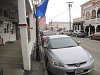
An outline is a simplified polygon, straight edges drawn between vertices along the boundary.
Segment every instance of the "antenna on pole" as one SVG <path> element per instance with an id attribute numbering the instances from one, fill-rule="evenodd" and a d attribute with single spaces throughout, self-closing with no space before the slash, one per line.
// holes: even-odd
<path id="1" fill-rule="evenodd" d="M 69 11 L 69 18 L 70 28 L 71 30 L 71 12 L 70 8 L 72 7 L 72 3 L 74 2 L 65 2 L 68 3 Z"/>

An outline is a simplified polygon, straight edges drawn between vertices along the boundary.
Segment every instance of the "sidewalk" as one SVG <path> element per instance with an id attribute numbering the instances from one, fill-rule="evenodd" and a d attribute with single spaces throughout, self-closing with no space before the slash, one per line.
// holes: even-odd
<path id="1" fill-rule="evenodd" d="M 29 71 L 25 71 L 21 69 L 15 69 L 11 68 L 13 69 L 9 68 L 5 68 L 3 72 L 3 75 L 48 75 L 46 69 L 43 57 L 40 62 L 35 60 L 35 58 L 32 58 L 32 69 L 29 73 Z M 34 52 L 34 54 L 35 54 L 35 53 Z"/>
<path id="2" fill-rule="evenodd" d="M 41 53 L 41 61 L 36 61 L 35 56 L 35 50 L 34 50 L 32 59 L 31 60 L 32 66 L 32 70 L 30 72 L 28 71 L 23 70 L 23 64 L 21 63 L 22 61 L 20 50 L 20 48 L 18 43 L 19 42 L 15 43 L 11 46 L 10 47 L 8 51 L 8 46 L 6 46 L 0 47 L 0 52 L 1 50 L 0 55 L 0 61 L 1 59 L 0 64 L 0 69 L 3 69 L 3 74 L 0 72 L 0 75 L 44 75 L 48 75 L 47 72 L 45 65 L 44 59 L 43 57 L 43 53 L 42 50 L 43 51 L 42 47 L 40 47 L 41 51 L 40 51 Z M 19 47 L 19 51 L 18 48 L 18 46 Z M 17 49 L 15 49 L 16 47 Z M 17 61 L 15 60 L 17 59 Z M 10 55 L 7 55 L 8 54 Z M 16 56 L 16 59 L 15 58 Z M 5 60 L 6 59 L 8 60 Z"/>
<path id="3" fill-rule="evenodd" d="M 41 62 L 39 62 L 34 59 L 33 61 L 32 59 L 32 69 L 29 73 L 29 71 L 25 71 L 21 69 L 8 69 L 10 68 L 6 69 L 8 68 L 4 69 L 3 75 L 48 75 L 44 66 L 44 61 L 42 59 Z"/>

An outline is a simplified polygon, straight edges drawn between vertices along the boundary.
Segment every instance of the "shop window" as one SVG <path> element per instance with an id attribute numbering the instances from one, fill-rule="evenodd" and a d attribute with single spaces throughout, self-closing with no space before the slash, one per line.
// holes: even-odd
<path id="1" fill-rule="evenodd" d="M 97 12 L 97 18 L 100 18 L 100 7 Z"/>

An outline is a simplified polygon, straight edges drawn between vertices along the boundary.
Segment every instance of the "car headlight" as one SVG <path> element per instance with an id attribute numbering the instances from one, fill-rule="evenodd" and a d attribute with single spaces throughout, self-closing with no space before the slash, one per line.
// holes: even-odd
<path id="1" fill-rule="evenodd" d="M 64 67 L 63 64 L 52 59 L 53 60 L 50 60 L 52 65 L 54 65 L 56 67 Z"/>
<path id="2" fill-rule="evenodd" d="M 92 56 L 89 54 L 89 63 L 90 63 L 94 60 Z"/>
<path id="3" fill-rule="evenodd" d="M 89 58 L 89 62 L 92 62 L 94 60 L 90 53 L 87 51 Z"/>

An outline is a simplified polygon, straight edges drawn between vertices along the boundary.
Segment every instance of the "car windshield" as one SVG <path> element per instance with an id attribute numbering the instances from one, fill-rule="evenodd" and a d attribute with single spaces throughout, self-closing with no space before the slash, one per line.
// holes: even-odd
<path id="1" fill-rule="evenodd" d="M 65 48 L 77 46 L 77 44 L 74 40 L 69 37 L 61 37 L 63 38 L 58 38 L 50 39 L 51 47 L 52 49 Z"/>

